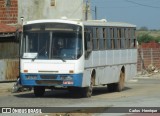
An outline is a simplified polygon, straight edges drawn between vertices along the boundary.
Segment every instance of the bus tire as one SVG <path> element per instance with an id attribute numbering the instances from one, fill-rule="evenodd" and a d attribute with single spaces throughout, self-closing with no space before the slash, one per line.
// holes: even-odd
<path id="1" fill-rule="evenodd" d="M 112 84 L 107 84 L 107 88 L 108 92 L 115 92 L 115 89 L 116 83 L 110 83 Z"/>
<path id="2" fill-rule="evenodd" d="M 117 85 L 115 87 L 117 88 L 115 88 L 117 92 L 119 92 L 123 90 L 124 89 L 125 79 L 125 73 L 121 71 L 120 74 L 119 82 L 115 84 Z"/>
<path id="3" fill-rule="evenodd" d="M 91 78 L 90 86 L 88 87 L 86 87 L 82 88 L 82 97 L 87 97 L 87 98 L 92 96 L 93 89 L 94 79 L 95 78 Z"/>
<path id="4" fill-rule="evenodd" d="M 34 89 L 34 95 L 37 97 L 42 97 L 44 95 L 45 91 L 45 87 L 41 86 L 35 86 Z"/>
<path id="5" fill-rule="evenodd" d="M 124 89 L 125 77 L 125 73 L 122 71 L 121 71 L 119 79 L 119 81 L 120 82 L 116 83 L 107 84 L 107 88 L 109 92 L 119 92 L 123 90 Z"/>

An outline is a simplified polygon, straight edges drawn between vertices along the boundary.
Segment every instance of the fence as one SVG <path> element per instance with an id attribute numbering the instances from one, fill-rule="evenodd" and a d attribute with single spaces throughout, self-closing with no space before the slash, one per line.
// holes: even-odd
<path id="1" fill-rule="evenodd" d="M 160 48 L 142 48 L 138 49 L 138 58 L 137 67 L 138 71 L 142 71 L 146 69 L 147 69 L 148 66 L 151 65 L 155 66 L 156 68 L 160 68 Z"/>
<path id="2" fill-rule="evenodd" d="M 19 55 L 19 43 L 14 41 L 13 41 L 15 37 L 11 38 L 0 38 L 0 82 L 5 81 L 13 81 L 17 80 L 17 78 L 19 74 L 19 57 L 18 59 Z"/>
<path id="3" fill-rule="evenodd" d="M 17 59 L 0 59 L 0 82 L 3 81 L 13 81 L 17 80 L 17 78 L 19 75 L 19 60 Z"/>

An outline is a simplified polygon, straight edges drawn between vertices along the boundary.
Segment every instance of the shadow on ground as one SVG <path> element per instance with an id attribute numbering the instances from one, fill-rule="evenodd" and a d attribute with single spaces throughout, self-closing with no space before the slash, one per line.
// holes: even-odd
<path id="1" fill-rule="evenodd" d="M 67 90 L 49 90 L 47 89 L 44 96 L 39 98 L 57 98 L 70 99 L 74 99 L 81 98 L 77 95 L 72 93 Z M 112 92 L 108 92 L 107 87 L 95 87 L 93 90 L 92 96 L 96 96 L 100 95 L 114 93 Z M 14 94 L 14 96 L 22 98 L 38 98 L 36 97 L 35 96 L 33 90 L 29 92 L 22 92 Z M 125 87 L 123 91 L 127 91 L 132 88 Z"/>

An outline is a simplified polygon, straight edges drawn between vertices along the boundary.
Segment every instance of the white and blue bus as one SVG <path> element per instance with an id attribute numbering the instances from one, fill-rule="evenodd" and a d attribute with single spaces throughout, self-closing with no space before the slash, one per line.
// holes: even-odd
<path id="1" fill-rule="evenodd" d="M 45 89 L 52 88 L 65 88 L 72 92 L 76 92 L 82 97 L 91 97 L 93 88 L 94 86 L 103 85 L 107 85 L 109 91 L 119 91 L 123 90 L 125 81 L 135 76 L 137 71 L 137 55 L 136 36 L 135 32 L 136 30 L 136 26 L 131 24 L 126 23 L 112 22 L 108 22 L 105 20 L 95 20 L 87 21 L 63 19 L 54 19 L 52 20 L 39 20 L 24 22 L 23 27 L 23 35 L 21 41 L 20 75 L 21 83 L 24 87 L 33 87 L 35 96 L 39 97 L 44 95 Z"/>

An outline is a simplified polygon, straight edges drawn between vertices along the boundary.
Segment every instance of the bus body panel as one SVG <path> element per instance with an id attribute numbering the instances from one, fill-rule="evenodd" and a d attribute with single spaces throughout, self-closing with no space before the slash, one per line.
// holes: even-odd
<path id="1" fill-rule="evenodd" d="M 93 69 L 97 70 L 96 71 L 96 77 L 95 84 L 97 85 L 101 84 L 116 83 L 119 81 L 119 77 L 122 67 L 124 66 L 126 70 L 125 73 L 125 80 L 128 80 L 135 76 L 137 72 L 136 70 L 137 64 L 137 49 L 126 49 L 122 50 L 112 50 L 96 51 L 92 51 L 92 52 L 89 58 L 85 60 L 85 69 L 91 70 L 90 71 L 90 76 Z M 85 73 L 84 76 L 85 78 Z"/>
<path id="2" fill-rule="evenodd" d="M 38 60 L 38 59 L 33 61 L 29 59 L 21 59 L 21 70 L 20 68 L 21 73 L 20 77 L 21 77 L 23 87 L 24 86 L 55 86 L 53 87 L 58 86 L 65 87 L 69 86 L 82 87 L 83 74 L 84 68 L 84 62 L 83 64 L 84 58 L 82 54 L 82 57 L 78 60 L 67 60 L 64 62 L 61 60 Z"/>
<path id="3" fill-rule="evenodd" d="M 42 74 L 34 73 L 36 74 L 32 73 L 33 74 L 27 73 L 29 74 L 23 73 L 25 74 L 21 73 L 21 82 L 23 86 L 41 86 L 52 87 L 50 86 L 55 87 L 67 87 L 69 86 L 82 87 L 82 81 L 83 75 L 82 73 L 76 74 Z"/>

